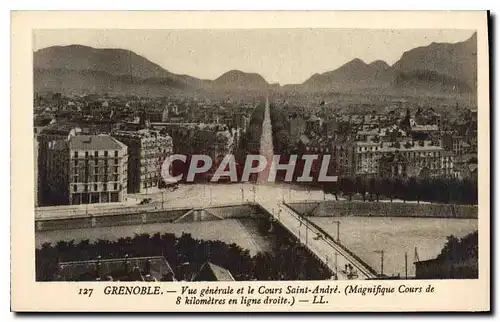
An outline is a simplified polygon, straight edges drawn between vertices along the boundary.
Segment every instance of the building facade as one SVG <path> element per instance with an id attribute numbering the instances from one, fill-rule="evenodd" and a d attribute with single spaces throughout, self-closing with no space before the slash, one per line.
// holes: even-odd
<path id="1" fill-rule="evenodd" d="M 124 201 L 126 197 L 127 178 L 126 174 L 127 148 L 123 143 L 107 135 L 78 135 L 65 140 L 59 140 L 50 142 L 47 153 L 47 161 L 46 176 L 47 188 L 50 193 L 49 203 L 54 205 L 103 203 Z"/>
<path id="2" fill-rule="evenodd" d="M 125 144 L 128 148 L 128 165 L 127 169 L 128 185 L 127 189 L 128 193 L 139 193 L 148 192 L 148 189 L 157 188 L 161 186 L 162 179 L 161 174 L 161 167 L 165 159 L 173 153 L 173 142 L 172 137 L 167 134 L 163 134 L 154 130 L 145 129 L 136 131 L 117 131 L 113 132 L 112 136 Z"/>
<path id="3" fill-rule="evenodd" d="M 54 123 L 47 126 L 36 135 L 35 154 L 35 162 L 37 166 L 35 177 L 36 181 L 35 185 L 36 189 L 36 198 L 38 202 L 34 203 L 38 206 L 51 205 L 51 192 L 48 186 L 48 177 L 49 175 L 48 170 L 50 165 L 48 160 L 50 151 L 48 147 L 53 147 L 56 141 L 63 140 L 68 140 L 73 137 L 82 133 L 81 128 L 71 124 L 66 124 Z"/>
<path id="4" fill-rule="evenodd" d="M 423 141 L 403 140 L 395 142 L 391 142 L 376 140 L 369 138 L 364 140 L 354 140 L 336 141 L 332 143 L 333 147 L 332 152 L 338 171 L 341 175 L 351 176 L 360 175 L 380 175 L 389 177 L 393 176 L 402 177 L 424 177 L 453 176 L 454 166 L 454 158 L 452 153 L 445 151 L 441 144 L 431 141 Z"/>
<path id="5" fill-rule="evenodd" d="M 175 153 L 189 156 L 197 154 L 209 155 L 213 160 L 221 159 L 228 154 L 234 153 L 235 145 L 235 136 L 236 132 L 231 132 L 226 125 L 213 123 L 208 124 L 184 123 L 151 123 L 151 127 L 171 136 L 173 141 Z"/>

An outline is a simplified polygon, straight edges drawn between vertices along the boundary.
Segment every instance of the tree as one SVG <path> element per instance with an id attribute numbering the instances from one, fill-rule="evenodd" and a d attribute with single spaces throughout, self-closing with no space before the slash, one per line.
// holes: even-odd
<path id="1" fill-rule="evenodd" d="M 348 196 L 350 202 L 352 200 L 352 196 L 354 189 L 353 183 L 351 179 L 348 177 L 342 177 L 340 181 L 340 188 L 343 194 Z"/>
<path id="2" fill-rule="evenodd" d="M 329 182 L 323 185 L 323 191 L 326 193 L 332 194 L 335 196 L 335 200 L 338 201 L 338 195 L 337 197 L 339 190 L 339 183 L 337 182 Z"/>
<path id="3" fill-rule="evenodd" d="M 437 257 L 438 259 L 457 260 L 464 260 L 472 258 L 478 259 L 478 232 L 476 231 L 469 234 L 460 239 L 453 235 L 447 236 L 447 241 L 444 246 L 440 253 Z"/>
<path id="4" fill-rule="evenodd" d="M 394 183 L 393 188 L 394 194 L 399 198 L 403 199 L 403 202 L 406 202 L 406 192 L 407 186 L 403 180 L 399 178 L 397 178 Z"/>
<path id="5" fill-rule="evenodd" d="M 365 201 L 365 197 L 366 187 L 364 179 L 360 176 L 356 176 L 354 184 L 354 191 L 358 193 L 362 194 L 363 201 Z"/>
<path id="6" fill-rule="evenodd" d="M 420 202 L 419 191 L 419 186 L 417 181 L 414 177 L 410 177 L 407 184 L 406 195 L 406 199 L 411 200 L 417 200 L 417 204 L 418 203 Z"/>
<path id="7" fill-rule="evenodd" d="M 391 202 L 393 201 L 393 180 L 390 178 L 385 177 L 385 178 L 382 179 L 381 188 L 381 193 L 384 195 L 389 197 Z"/>
<path id="8" fill-rule="evenodd" d="M 36 277 L 38 281 L 50 281 L 57 278 L 58 262 L 63 261 L 74 261 L 94 259 L 100 255 L 103 259 L 112 258 L 121 258 L 127 254 L 131 257 L 146 256 L 164 256 L 174 271 L 175 275 L 182 279 L 188 279 L 205 261 L 210 261 L 229 270 L 237 280 L 273 280 L 280 279 L 284 280 L 309 279 L 324 279 L 329 278 L 329 271 L 323 267 L 304 247 L 297 243 L 295 238 L 281 225 L 277 224 L 273 236 L 275 249 L 252 256 L 249 251 L 235 244 L 227 244 L 220 241 L 202 240 L 195 239 L 189 234 L 183 234 L 179 237 L 169 233 L 165 234 L 156 233 L 152 236 L 145 234 L 137 235 L 132 238 L 121 238 L 115 241 L 101 240 L 92 243 L 87 240 L 76 244 L 72 241 L 62 241 L 53 246 L 49 244 L 43 244 L 41 248 L 36 250 Z M 95 278 L 92 272 L 87 272 L 75 278 L 91 280 Z M 260 220 L 258 224 L 259 230 L 265 220 Z"/>
<path id="9" fill-rule="evenodd" d="M 370 196 L 370 200 L 373 200 L 373 194 L 376 194 L 377 198 L 377 202 L 379 198 L 378 197 L 379 193 L 378 195 L 376 178 L 375 177 L 371 177 L 368 181 L 368 189 Z"/>

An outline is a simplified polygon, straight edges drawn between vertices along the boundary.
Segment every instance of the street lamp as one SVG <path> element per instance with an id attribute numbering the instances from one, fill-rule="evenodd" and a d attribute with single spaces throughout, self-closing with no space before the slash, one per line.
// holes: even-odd
<path id="1" fill-rule="evenodd" d="M 335 252 L 335 276 L 337 280 L 338 278 L 338 254 L 339 253 Z"/>
<path id="2" fill-rule="evenodd" d="M 244 202 L 244 191 L 243 187 L 240 187 L 241 193 L 242 202 Z"/>
<path id="3" fill-rule="evenodd" d="M 306 244 L 305 242 L 307 248 L 308 242 L 308 225 L 307 224 L 305 225 L 306 231 Z"/>
<path id="4" fill-rule="evenodd" d="M 379 253 L 381 256 L 381 271 L 380 275 L 383 276 L 384 274 L 383 270 L 384 266 L 384 250 L 379 250 L 375 251 L 375 253 Z"/>
<path id="5" fill-rule="evenodd" d="M 405 252 L 405 278 L 408 279 L 408 255 L 406 251 Z"/>
<path id="6" fill-rule="evenodd" d="M 337 242 L 340 242 L 340 228 L 339 230 L 340 225 L 340 221 L 336 220 L 334 220 L 333 223 L 335 223 L 337 226 Z"/>

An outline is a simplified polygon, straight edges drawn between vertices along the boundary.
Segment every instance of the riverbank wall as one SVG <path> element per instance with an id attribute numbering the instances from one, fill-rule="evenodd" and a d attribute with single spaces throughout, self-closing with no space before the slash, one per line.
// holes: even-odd
<path id="1" fill-rule="evenodd" d="M 376 216 L 399 217 L 414 217 L 445 218 L 478 219 L 478 207 L 474 205 L 435 204 L 423 203 L 419 204 L 415 203 L 391 202 L 332 201 L 306 201 L 304 202 L 288 203 L 287 205 L 299 213 L 306 216 Z"/>
<path id="2" fill-rule="evenodd" d="M 98 227 L 107 227 L 123 225 L 139 225 L 144 224 L 188 222 L 196 221 L 219 220 L 239 218 L 247 218 L 264 216 L 263 211 L 258 205 L 250 204 L 241 204 L 237 205 L 227 205 L 198 208 L 185 208 L 142 211 L 121 214 L 117 213 L 111 214 L 86 215 L 70 217 L 50 218 L 41 218 L 35 220 L 35 231 L 41 231 L 76 229 Z"/>

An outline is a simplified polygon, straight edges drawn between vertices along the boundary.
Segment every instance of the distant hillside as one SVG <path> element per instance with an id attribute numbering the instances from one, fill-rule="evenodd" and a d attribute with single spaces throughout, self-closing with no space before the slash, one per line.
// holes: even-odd
<path id="1" fill-rule="evenodd" d="M 144 78 L 161 78 L 172 77 L 174 75 L 143 57 L 138 55 L 131 51 L 122 49 L 97 49 L 85 46 L 77 45 L 72 45 L 68 46 L 55 46 L 38 50 L 34 55 L 34 68 L 41 69 L 63 69 L 81 71 L 94 71 L 105 72 L 114 75 L 129 75 L 133 77 Z"/>
<path id="2" fill-rule="evenodd" d="M 402 55 L 401 59 L 392 66 L 395 76 L 395 86 L 401 88 L 409 87 L 414 89 L 419 87 L 426 88 L 434 88 L 437 90 L 465 92 L 470 91 L 475 93 L 477 86 L 477 35 L 475 32 L 468 40 L 454 44 L 444 43 L 433 43 L 424 47 L 419 47 L 406 52 Z"/>
<path id="3" fill-rule="evenodd" d="M 118 49 L 99 49 L 79 45 L 57 46 L 41 49 L 34 53 L 34 86 L 37 91 L 52 91 L 70 93 L 102 93 L 107 92 L 120 93 L 120 92 L 138 95 L 164 95 L 174 91 L 198 92 L 203 91 L 220 91 L 224 92 L 238 90 L 259 90 L 266 89 L 269 85 L 260 74 L 240 72 L 235 70 L 225 73 L 215 80 L 204 80 L 187 75 L 180 75 L 172 73 L 147 59 L 128 50 Z"/>
<path id="4" fill-rule="evenodd" d="M 233 70 L 227 72 L 214 80 L 204 80 L 187 75 L 174 74 L 132 51 L 121 49 L 97 49 L 80 45 L 56 46 L 38 50 L 34 54 L 34 90 L 70 93 L 124 93 L 138 95 L 167 95 L 171 93 L 212 93 L 224 95 L 231 92 L 240 93 L 244 91 L 257 93 L 266 90 L 278 90 L 282 92 L 372 92 L 386 94 L 420 95 L 424 93 L 475 93 L 477 84 L 477 36 L 474 32 L 470 39 L 456 44 L 436 43 L 406 51 L 392 67 L 385 62 L 378 60 L 368 64 L 356 58 L 334 70 L 319 74 L 314 74 L 302 84 L 286 85 L 270 84 L 259 74 Z"/>
<path id="5" fill-rule="evenodd" d="M 247 73 L 237 70 L 231 70 L 221 75 L 221 76 L 214 80 L 212 86 L 217 89 L 234 90 L 266 90 L 269 86 L 268 82 L 260 75 L 256 73 Z"/>
<path id="6" fill-rule="evenodd" d="M 303 83 L 308 90 L 324 90 L 330 88 L 340 90 L 345 90 L 360 89 L 370 87 L 384 87 L 392 81 L 392 72 L 390 67 L 386 62 L 378 60 L 370 64 L 368 64 L 357 58 L 332 71 L 321 74 L 315 74 Z"/>
<path id="7" fill-rule="evenodd" d="M 34 86 L 36 90 L 46 90 L 70 93 L 93 93 L 111 92 L 118 93 L 127 93 L 139 95 L 163 95 L 174 90 L 188 89 L 192 86 L 199 86 L 204 81 L 185 75 L 177 75 L 170 72 L 131 51 L 122 49 L 99 49 L 78 45 L 55 46 L 38 50 L 34 54 Z"/>
<path id="8" fill-rule="evenodd" d="M 135 77 L 128 75 L 117 76 L 106 72 L 99 71 L 83 70 L 79 71 L 66 69 L 34 69 L 34 87 L 36 91 L 45 91 L 60 92 L 68 94 L 86 94 L 96 93 L 100 94 L 105 93 L 138 95 L 139 96 L 161 96 L 188 90 L 184 84 L 169 78 L 150 78 L 146 79 Z"/>
<path id="9" fill-rule="evenodd" d="M 348 92 L 366 90 L 378 90 L 382 92 L 387 92 L 405 94 L 418 94 L 422 92 L 475 92 L 477 85 L 477 36 L 475 32 L 468 40 L 454 44 L 444 43 L 433 43 L 427 46 L 415 48 L 404 53 L 399 61 L 392 66 L 380 60 L 368 64 L 357 58 L 332 71 L 313 75 L 301 85 L 285 85 L 283 90 L 298 91 L 333 91 Z"/>

